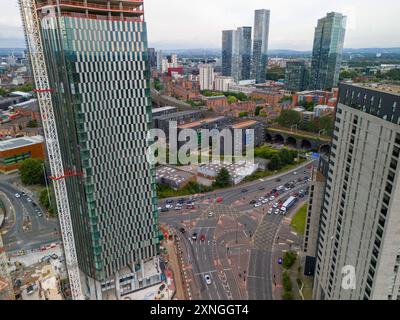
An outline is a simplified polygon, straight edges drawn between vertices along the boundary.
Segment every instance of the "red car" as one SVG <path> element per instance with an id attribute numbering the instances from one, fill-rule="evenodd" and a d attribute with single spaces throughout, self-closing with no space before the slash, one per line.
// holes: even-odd
<path id="1" fill-rule="evenodd" d="M 205 241 L 205 236 L 203 235 L 200 236 L 200 241 L 203 241 L 201 242 Z"/>

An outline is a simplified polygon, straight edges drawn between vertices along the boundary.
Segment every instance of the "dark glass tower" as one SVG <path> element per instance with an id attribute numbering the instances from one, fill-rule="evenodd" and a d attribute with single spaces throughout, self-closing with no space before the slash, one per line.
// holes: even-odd
<path id="1" fill-rule="evenodd" d="M 288 61 L 286 65 L 285 78 L 285 89 L 289 91 L 295 92 L 302 91 L 307 89 L 309 76 L 309 70 L 307 64 L 304 60 L 297 60 L 295 61 Z"/>
<path id="2" fill-rule="evenodd" d="M 270 10 L 261 9 L 259 10 L 255 10 L 254 25 L 253 53 L 252 70 L 252 78 L 256 80 L 256 83 L 264 83 L 266 79 L 266 71 L 268 59 L 267 53 L 268 49 L 269 28 L 270 16 Z"/>
<path id="3" fill-rule="evenodd" d="M 222 75 L 225 76 L 231 76 L 232 74 L 232 59 L 233 39 L 233 35 L 235 31 L 233 30 L 225 30 L 223 31 L 222 32 Z"/>
<path id="4" fill-rule="evenodd" d="M 331 12 L 326 17 L 319 19 L 315 31 L 312 58 L 312 65 L 310 89 L 317 90 L 321 90 L 330 89 L 338 85 L 340 67 L 342 59 L 342 52 L 345 34 L 346 17 L 339 13 Z"/>

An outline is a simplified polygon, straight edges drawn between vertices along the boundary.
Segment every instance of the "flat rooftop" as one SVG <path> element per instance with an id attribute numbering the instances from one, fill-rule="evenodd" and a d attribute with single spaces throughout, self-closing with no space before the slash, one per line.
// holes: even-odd
<path id="1" fill-rule="evenodd" d="M 345 83 L 343 84 L 348 84 L 354 86 L 378 91 L 382 92 L 396 95 L 400 95 L 400 85 L 396 84 L 386 83 Z"/>
<path id="2" fill-rule="evenodd" d="M 153 108 L 152 111 L 153 115 L 155 113 L 167 111 L 172 110 L 176 110 L 177 108 L 178 107 L 170 106 L 164 106 L 166 107 Z"/>
<path id="3" fill-rule="evenodd" d="M 258 122 L 254 120 L 249 120 L 245 121 L 242 122 L 238 123 L 237 123 L 233 125 L 232 126 L 233 129 L 239 129 L 246 128 L 252 126 L 256 124 L 258 124 Z"/>
<path id="4" fill-rule="evenodd" d="M 185 129 L 197 127 L 203 125 L 201 124 L 206 124 L 215 122 L 226 118 L 223 116 L 219 116 L 221 117 L 207 118 L 201 120 L 188 123 L 181 125 L 178 126 L 179 129 Z"/>
<path id="5" fill-rule="evenodd" d="M 166 166 L 161 166 L 163 167 L 158 167 L 156 170 L 156 179 L 160 179 L 162 178 L 170 180 L 179 183 L 186 181 L 187 179 L 191 179 L 194 175 L 191 173 L 185 171 L 179 170 L 175 168 Z"/>
<path id="6" fill-rule="evenodd" d="M 155 119 L 162 120 L 166 120 L 171 119 L 178 118 L 182 116 L 188 116 L 192 115 L 199 114 L 202 112 L 198 110 L 187 110 L 185 111 L 184 111 L 173 113 L 163 115 L 155 117 L 153 118 Z"/>
<path id="7" fill-rule="evenodd" d="M 213 100 L 222 99 L 226 99 L 226 96 L 224 95 L 220 95 L 218 96 L 212 96 L 204 97 L 208 100 Z"/>
<path id="8" fill-rule="evenodd" d="M 44 140 L 43 136 L 37 135 L 39 136 L 27 137 L 23 137 L 11 139 L 10 140 L 0 141 L 0 151 L 5 151 L 18 148 L 36 144 L 44 142 Z"/>

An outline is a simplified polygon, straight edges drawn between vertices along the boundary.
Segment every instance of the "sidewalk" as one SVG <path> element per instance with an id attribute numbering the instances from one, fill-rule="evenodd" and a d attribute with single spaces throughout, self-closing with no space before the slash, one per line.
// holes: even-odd
<path id="1" fill-rule="evenodd" d="M 296 262 L 288 272 L 291 274 L 293 290 L 292 290 L 294 299 L 302 299 L 298 293 L 298 287 L 294 273 L 294 271 L 297 275 L 298 268 L 300 265 L 302 249 L 303 236 L 298 234 L 291 229 L 290 224 L 293 217 L 305 202 L 303 201 L 297 204 L 291 211 L 289 216 L 285 217 L 279 227 L 274 240 L 272 250 L 272 281 L 273 279 L 272 288 L 272 295 L 274 300 L 281 300 L 283 291 L 282 280 L 283 267 L 278 262 L 279 258 L 283 258 L 284 253 L 288 251 L 292 251 L 296 252 L 298 256 Z"/>

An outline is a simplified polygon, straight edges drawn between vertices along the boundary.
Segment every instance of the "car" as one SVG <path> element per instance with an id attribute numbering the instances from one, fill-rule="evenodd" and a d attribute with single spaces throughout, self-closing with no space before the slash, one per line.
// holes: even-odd
<path id="1" fill-rule="evenodd" d="M 291 188 L 287 187 L 283 190 L 286 192 L 290 190 L 290 189 Z"/>
<path id="2" fill-rule="evenodd" d="M 16 193 L 15 196 L 16 198 L 20 198 L 22 196 L 18 193 Z"/>
<path id="3" fill-rule="evenodd" d="M 171 204 L 175 201 L 172 200 L 166 200 L 166 204 Z"/>
<path id="4" fill-rule="evenodd" d="M 260 190 L 265 190 L 265 187 L 264 186 L 260 186 L 258 189 L 258 190 L 262 191 Z"/>
<path id="5" fill-rule="evenodd" d="M 183 234 L 186 232 L 184 228 L 182 227 L 178 230 Z"/>
<path id="6" fill-rule="evenodd" d="M 279 215 L 281 211 L 279 210 L 281 209 L 276 209 L 275 211 L 275 215 Z"/>
<path id="7" fill-rule="evenodd" d="M 201 235 L 200 237 L 200 241 L 203 242 L 205 241 L 205 235 Z"/>
<path id="8" fill-rule="evenodd" d="M 264 199 L 260 202 L 262 202 L 262 204 L 266 204 L 268 201 L 268 199 Z"/>
<path id="9" fill-rule="evenodd" d="M 51 255 L 51 258 L 55 260 L 58 259 L 58 255 L 54 253 Z"/>
<path id="10" fill-rule="evenodd" d="M 271 193 L 273 193 L 277 192 L 277 188 L 273 188 L 275 189 L 272 189 Z"/>
<path id="11" fill-rule="evenodd" d="M 197 239 L 197 233 L 193 233 L 192 238 L 193 241 L 196 241 Z"/>
<path id="12" fill-rule="evenodd" d="M 258 202 L 255 204 L 254 203 L 254 208 L 257 208 L 261 206 L 262 204 Z"/>
<path id="13" fill-rule="evenodd" d="M 20 195 L 22 196 L 26 196 L 26 193 L 25 192 L 21 192 Z"/>
<path id="14" fill-rule="evenodd" d="M 241 192 L 244 193 L 248 192 L 248 189 L 242 189 Z"/>
<path id="15" fill-rule="evenodd" d="M 26 199 L 28 202 L 32 202 L 32 199 L 28 197 Z"/>
<path id="16" fill-rule="evenodd" d="M 270 201 L 274 201 L 275 200 L 275 196 L 274 195 L 269 198 Z"/>
<path id="17" fill-rule="evenodd" d="M 178 211 L 181 210 L 182 210 L 182 206 L 177 205 L 174 210 Z"/>
<path id="18" fill-rule="evenodd" d="M 209 212 L 208 215 L 209 217 L 213 217 L 214 213 L 213 212 Z"/>
<path id="19" fill-rule="evenodd" d="M 161 210 L 161 212 L 168 212 L 169 210 L 169 208 L 167 207 L 163 207 Z"/>
<path id="20" fill-rule="evenodd" d="M 209 274 L 205 274 L 204 277 L 205 281 L 207 285 L 211 285 L 211 282 L 212 284 L 211 278 Z"/>
<path id="21" fill-rule="evenodd" d="M 278 203 L 274 203 L 273 206 L 273 208 L 277 208 L 278 207 Z"/>
<path id="22" fill-rule="evenodd" d="M 161 211 L 162 209 L 162 207 L 158 207 L 158 211 Z"/>
<path id="23" fill-rule="evenodd" d="M 278 178 L 277 177 L 276 182 L 281 182 L 281 180 L 282 179 Z"/>
<path id="24" fill-rule="evenodd" d="M 280 209 L 283 215 L 285 215 L 287 211 L 287 209 L 283 207 Z"/>
<path id="25" fill-rule="evenodd" d="M 250 203 L 250 205 L 254 205 L 257 201 L 255 200 L 251 200 Z"/>
<path id="26" fill-rule="evenodd" d="M 268 214 L 272 215 L 271 214 L 273 213 L 273 209 L 271 207 L 268 211 Z"/>
<path id="27" fill-rule="evenodd" d="M 35 289 L 33 285 L 29 285 L 26 289 L 26 293 L 29 295 L 33 294 L 35 291 Z"/>
<path id="28" fill-rule="evenodd" d="M 293 175 L 297 175 L 297 174 L 296 170 L 294 173 L 293 171 Z"/>

